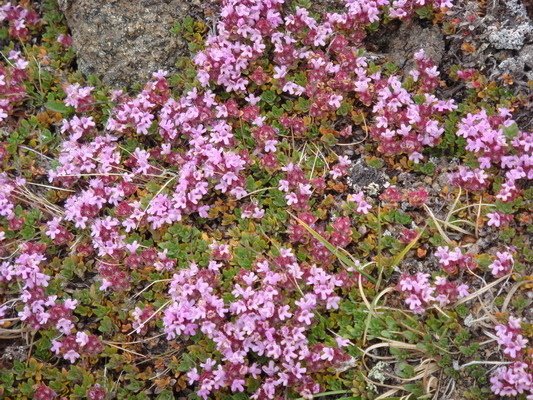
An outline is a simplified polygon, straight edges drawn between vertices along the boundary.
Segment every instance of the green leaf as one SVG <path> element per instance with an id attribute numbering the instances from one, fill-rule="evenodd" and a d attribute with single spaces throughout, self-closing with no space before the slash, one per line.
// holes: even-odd
<path id="1" fill-rule="evenodd" d="M 62 101 L 50 100 L 46 102 L 44 106 L 48 109 L 52 111 L 62 113 L 60 114 L 65 114 L 69 113 L 74 110 L 72 108 L 65 105 Z"/>
<path id="2" fill-rule="evenodd" d="M 505 137 L 510 140 L 514 139 L 519 133 L 519 128 L 517 124 L 515 123 L 508 127 L 504 127 L 503 130 Z"/>
<path id="3" fill-rule="evenodd" d="M 249 249 L 241 246 L 237 246 L 234 251 L 235 259 L 236 263 L 241 267 L 246 268 L 250 268 L 253 262 L 255 257 L 253 252 Z"/>
<path id="4" fill-rule="evenodd" d="M 424 103 L 426 100 L 425 96 L 420 94 L 416 94 L 418 95 L 414 95 L 413 98 L 415 100 L 416 104 L 420 105 Z"/>
<path id="5" fill-rule="evenodd" d="M 433 14 L 433 10 L 430 6 L 426 6 L 416 10 L 416 13 L 423 19 L 432 19 Z"/>
<path id="6" fill-rule="evenodd" d="M 34 391 L 33 387 L 34 381 L 30 377 L 29 381 L 25 382 L 20 385 L 20 390 L 21 394 L 28 396 L 32 394 Z"/>
<path id="7" fill-rule="evenodd" d="M 98 330 L 103 333 L 107 333 L 111 332 L 114 328 L 114 325 L 111 319 L 107 316 L 105 316 L 101 321 Z"/>
<path id="8" fill-rule="evenodd" d="M 341 116 L 347 116 L 348 114 L 352 109 L 352 107 L 350 103 L 343 101 L 340 106 L 336 113 Z"/>
<path id="9" fill-rule="evenodd" d="M 310 105 L 311 103 L 309 99 L 306 99 L 302 97 L 299 97 L 296 103 L 295 110 L 301 112 L 305 112 L 309 111 Z"/>
<path id="10" fill-rule="evenodd" d="M 41 131 L 41 139 L 43 143 L 43 144 L 47 144 L 51 142 L 54 138 L 54 136 L 50 130 L 46 129 L 45 129 Z"/>
<path id="11" fill-rule="evenodd" d="M 159 400 L 173 400 L 174 398 L 172 391 L 168 390 L 164 390 L 158 395 L 156 399 Z"/>
<path id="12" fill-rule="evenodd" d="M 415 165 L 414 169 L 426 175 L 431 176 L 435 173 L 436 168 L 435 164 L 434 164 L 430 162 L 426 162 L 428 163 L 416 164 Z"/>
<path id="13" fill-rule="evenodd" d="M 271 90 L 267 90 L 262 93 L 261 98 L 264 101 L 269 104 L 273 104 L 275 102 L 276 98 L 277 97 L 275 92 Z"/>
<path id="14" fill-rule="evenodd" d="M 83 380 L 83 374 L 82 369 L 76 366 L 71 366 L 67 374 L 67 379 L 72 382 L 82 382 Z"/>
<path id="15" fill-rule="evenodd" d="M 177 371 L 182 372 L 187 372 L 194 368 L 195 364 L 194 360 L 188 355 L 184 354 L 176 369 Z"/>
<path id="16" fill-rule="evenodd" d="M 367 165 L 372 168 L 377 169 L 383 168 L 384 164 L 384 162 L 382 158 L 376 157 L 370 158 L 372 159 L 367 160 Z"/>
<path id="17" fill-rule="evenodd" d="M 322 135 L 321 141 L 322 141 L 328 145 L 329 146 L 333 146 L 337 143 L 337 139 L 333 134 L 328 132 L 328 133 Z"/>
<path id="18" fill-rule="evenodd" d="M 411 223 L 412 222 L 412 218 L 407 214 L 400 210 L 395 210 L 393 214 L 395 222 L 396 222 L 403 225 L 407 225 Z"/>
<path id="19" fill-rule="evenodd" d="M 7 387 L 12 387 L 14 384 L 14 374 L 10 371 L 6 371 L 8 370 L 0 372 L 0 382 L 4 383 Z"/>
<path id="20" fill-rule="evenodd" d="M 277 106 L 273 106 L 272 109 L 271 113 L 272 117 L 276 118 L 276 119 L 281 117 L 284 113 L 284 112 L 283 108 Z"/>
<path id="21" fill-rule="evenodd" d="M 21 230 L 21 234 L 24 240 L 30 240 L 35 234 L 35 229 L 33 226 L 27 225 Z"/>

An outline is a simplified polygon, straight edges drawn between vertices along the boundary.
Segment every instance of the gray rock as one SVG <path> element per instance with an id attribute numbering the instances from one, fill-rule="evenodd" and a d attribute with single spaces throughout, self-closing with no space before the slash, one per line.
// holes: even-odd
<path id="1" fill-rule="evenodd" d="M 369 166 L 360 160 L 358 160 L 350 169 L 347 181 L 352 190 L 355 191 L 364 190 L 371 193 L 367 193 L 370 195 L 376 195 L 389 179 L 389 178 L 383 171 Z"/>
<path id="2" fill-rule="evenodd" d="M 402 25 L 392 38 L 388 47 L 387 55 L 390 60 L 403 69 L 408 70 L 414 66 L 413 57 L 414 53 L 420 49 L 424 49 L 426 53 L 437 65 L 440 64 L 445 52 L 445 44 L 444 37 L 438 26 L 433 26 L 425 28 L 417 24 L 407 24 Z"/>
<path id="3" fill-rule="evenodd" d="M 533 44 L 527 44 L 522 47 L 517 56 L 513 57 L 506 57 L 499 63 L 498 67 L 491 76 L 493 79 L 503 73 L 508 73 L 522 81 L 525 76 L 525 80 L 533 80 Z"/>
<path id="4" fill-rule="evenodd" d="M 146 81 L 152 73 L 160 69 L 172 70 L 178 57 L 189 53 L 185 40 L 170 32 L 174 25 L 188 15 L 201 18 L 201 0 L 59 0 L 59 4 L 65 15 L 72 33 L 73 41 L 78 57 L 78 69 L 86 75 L 93 74 L 101 77 L 105 83 L 115 86 L 129 86 L 134 83 Z"/>
<path id="5" fill-rule="evenodd" d="M 527 66 L 527 71 L 526 73 L 528 80 L 533 80 L 533 44 L 528 44 L 530 45 L 525 45 L 521 50 L 519 56 L 520 60 L 524 63 L 524 69 L 525 71 Z"/>

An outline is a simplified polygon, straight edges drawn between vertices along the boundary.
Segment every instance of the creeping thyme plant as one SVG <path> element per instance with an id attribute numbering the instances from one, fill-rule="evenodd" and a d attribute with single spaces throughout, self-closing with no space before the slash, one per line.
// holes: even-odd
<path id="1" fill-rule="evenodd" d="M 8 399 L 274 399 L 309 398 L 368 399 L 529 398 L 533 396 L 532 355 L 528 347 L 533 331 L 528 320 L 531 252 L 529 242 L 533 136 L 514 116 L 528 100 L 487 80 L 481 72 L 456 66 L 442 71 L 424 50 L 415 51 L 405 71 L 366 50 L 376 32 L 397 23 L 460 24 L 446 17 L 455 5 L 449 0 L 345 0 L 337 10 L 318 11 L 304 1 L 264 0 L 222 0 L 216 24 L 209 31 L 202 21 L 178 20 L 175 31 L 189 39 L 194 55 L 180 61 L 180 72 L 157 71 L 138 92 L 106 88 L 96 77 L 83 78 L 75 69 L 72 40 L 54 1 L 13 1 L 0 6 L 0 303 L 0 397 Z M 356 163 L 380 177 L 370 184 L 359 185 Z M 456 85 L 463 85 L 460 92 L 445 90 Z"/>

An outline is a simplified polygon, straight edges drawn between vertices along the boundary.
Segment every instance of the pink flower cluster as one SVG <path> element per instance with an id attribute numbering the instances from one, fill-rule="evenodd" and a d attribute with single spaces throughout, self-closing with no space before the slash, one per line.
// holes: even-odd
<path id="1" fill-rule="evenodd" d="M 169 96 L 168 84 L 163 73 L 154 73 L 154 80 L 148 84 L 144 91 L 134 99 L 124 100 L 108 123 L 107 128 L 118 133 L 124 133 L 133 128 L 137 133 L 148 134 L 148 129 L 159 115 L 158 125 L 160 136 L 166 141 L 160 147 L 148 150 L 136 149 L 131 161 L 134 174 L 149 174 L 162 170 L 149 162 L 149 158 L 175 168 L 180 172 L 173 177 L 177 182 L 173 189 L 172 196 L 162 193 L 153 198 L 144 213 L 154 229 L 179 220 L 185 215 L 197 212 L 203 217 L 207 216 L 209 206 L 202 202 L 212 189 L 227 193 L 239 198 L 246 194 L 242 172 L 247 162 L 247 156 L 230 150 L 234 144 L 232 128 L 228 120 L 239 116 L 239 109 L 233 104 L 230 112 L 225 104 L 217 104 L 213 93 L 208 91 L 202 94 L 193 89 L 178 101 Z M 183 147 L 189 150 L 182 153 L 171 149 Z"/>
<path id="2" fill-rule="evenodd" d="M 101 261 L 97 263 L 97 269 L 100 276 L 102 282 L 99 289 L 103 291 L 110 289 L 113 291 L 127 291 L 130 287 L 130 272 L 124 269 L 121 264 L 111 262 Z"/>
<path id="3" fill-rule="evenodd" d="M 436 117 L 457 108 L 453 100 L 443 101 L 430 94 L 438 85 L 438 72 L 436 67 L 421 49 L 415 56 L 418 68 L 410 73 L 424 94 L 422 103 L 417 102 L 414 96 L 416 92 L 411 93 L 402 87 L 402 83 L 396 75 L 376 81 L 377 99 L 372 111 L 375 115 L 375 121 L 370 130 L 371 135 L 379 142 L 379 150 L 387 154 L 408 154 L 410 159 L 417 164 L 422 158 L 421 152 L 425 146 L 434 147 L 439 141 L 445 129 Z"/>
<path id="4" fill-rule="evenodd" d="M 133 321 L 132 326 L 135 332 L 140 335 L 144 335 L 148 331 L 149 325 L 145 322 L 153 317 L 155 309 L 151 305 L 147 305 L 145 308 L 136 307 L 132 313 Z"/>
<path id="5" fill-rule="evenodd" d="M 276 146 L 278 143 L 278 134 L 277 130 L 269 125 L 262 125 L 252 130 L 252 136 L 256 142 L 256 152 L 260 154 L 263 152 L 268 153 L 275 153 L 277 150 Z"/>
<path id="6" fill-rule="evenodd" d="M 282 22 L 280 11 L 283 0 L 244 1 L 240 0 L 225 0 L 220 13 L 220 19 L 217 25 L 217 34 L 209 37 L 206 42 L 207 48 L 195 56 L 195 63 L 199 67 L 198 78 L 202 85 L 207 86 L 210 80 L 224 86 L 227 91 L 244 91 L 249 81 L 243 77 L 244 71 L 250 66 L 251 62 L 259 57 L 267 47 L 264 38 L 273 34 Z"/>
<path id="7" fill-rule="evenodd" d="M 102 283 L 99 289 L 103 291 L 110 289 L 117 291 L 123 291 L 129 289 L 130 285 L 130 271 L 139 268 L 153 268 L 158 271 L 173 270 L 176 264 L 175 260 L 168 258 L 166 250 L 159 251 L 154 248 L 146 248 L 138 253 L 139 244 L 135 242 L 127 245 L 121 238 L 117 238 L 118 229 L 107 230 L 104 226 L 103 240 L 108 240 L 106 245 L 110 252 L 111 257 L 110 261 L 100 260 L 97 264 L 97 268 L 101 278 Z M 117 263 L 116 260 L 123 260 L 125 263 Z M 114 240 L 119 240 L 121 244 L 115 244 Z M 98 245 L 98 242 L 93 241 L 93 245 Z M 125 265 L 128 269 L 123 269 Z"/>
<path id="8" fill-rule="evenodd" d="M 16 182 L 8 178 L 7 174 L 3 171 L 0 175 L 0 217 L 4 217 L 9 221 L 16 217 L 14 212 L 15 206 L 14 198 L 16 186 Z"/>
<path id="9" fill-rule="evenodd" d="M 488 226 L 501 227 L 508 226 L 513 219 L 513 215 L 511 214 L 505 214 L 501 212 L 495 211 L 496 212 L 489 213 L 487 214 L 488 220 L 487 224 Z"/>
<path id="10" fill-rule="evenodd" d="M 8 54 L 7 58 L 9 62 L 8 64 L 0 63 L 0 126 L 4 124 L 10 114 L 11 115 L 15 106 L 19 104 L 26 96 L 26 91 L 24 83 L 28 76 L 26 70 L 28 63 L 21 55 L 19 51 L 12 50 Z"/>
<path id="11" fill-rule="evenodd" d="M 211 251 L 211 256 L 214 260 L 221 261 L 227 261 L 231 259 L 232 257 L 231 249 L 229 245 L 221 243 L 214 242 L 209 245 L 209 247 Z M 211 264 L 212 269 L 216 265 L 220 265 L 218 264 Z"/>
<path id="12" fill-rule="evenodd" d="M 397 288 L 406 298 L 405 302 L 414 313 L 420 314 L 433 304 L 437 304 L 442 307 L 450 304 L 463 297 L 468 295 L 469 286 L 459 281 L 450 281 L 446 276 L 437 276 L 431 283 L 429 274 L 419 272 L 414 275 L 404 273 L 400 278 Z M 463 254 L 459 248 L 451 250 L 447 246 L 438 248 L 435 254 L 442 269 L 450 276 L 456 275 L 459 271 L 476 269 L 477 265 L 473 260 L 471 256 Z"/>
<path id="13" fill-rule="evenodd" d="M 386 0 L 371 1 L 347 0 L 344 13 L 330 13 L 325 16 L 324 22 L 320 23 L 309 15 L 309 11 L 298 7 L 293 15 L 282 16 L 282 0 L 264 0 L 260 1 L 240 0 L 224 0 L 216 32 L 207 39 L 206 49 L 196 55 L 195 62 L 198 67 L 198 79 L 204 87 L 213 81 L 228 91 L 245 91 L 251 80 L 246 75 L 248 68 L 270 48 L 274 48 L 274 58 L 276 65 L 274 79 L 279 80 L 282 91 L 295 95 L 301 95 L 306 88 L 287 78 L 290 67 L 300 59 L 311 60 L 318 53 L 308 49 L 326 47 L 336 33 L 348 32 L 352 42 L 359 43 L 364 38 L 366 26 L 378 20 L 390 2 Z M 402 18 L 412 14 L 415 9 L 424 5 L 427 1 L 413 0 L 396 0 L 390 8 L 390 16 Z M 340 106 L 342 95 L 319 90 L 316 95 L 322 105 L 317 107 L 317 111 L 324 108 L 334 110 Z M 450 0 L 438 0 L 428 2 L 435 8 L 452 6 Z M 328 73 L 337 73 L 336 67 L 332 64 L 325 66 Z M 321 69 L 318 62 L 317 71 Z M 309 92 L 309 97 L 315 97 Z M 351 52 L 346 50 L 345 55 Z"/>
<path id="14" fill-rule="evenodd" d="M 420 187 L 415 189 L 406 190 L 404 189 L 400 190 L 395 186 L 388 186 L 380 195 L 380 200 L 384 201 L 384 202 L 393 204 L 403 202 L 403 201 L 408 202 L 411 206 L 415 207 L 419 207 L 426 203 L 429 197 L 429 193 L 424 187 Z"/>
<path id="15" fill-rule="evenodd" d="M 524 362 L 517 361 L 507 366 L 502 366 L 496 369 L 490 378 L 491 386 L 491 390 L 496 394 L 501 396 L 512 397 L 524 393 L 528 394 L 529 399 L 533 394 L 533 374 L 530 372 L 532 367 Z"/>
<path id="16" fill-rule="evenodd" d="M 282 168 L 287 178 L 279 180 L 279 185 L 278 189 L 283 192 L 286 193 L 285 198 L 289 207 L 295 210 L 305 210 L 309 209 L 309 200 L 313 192 L 312 187 L 312 182 L 307 178 L 306 178 L 304 173 L 300 166 L 295 165 L 291 163 Z"/>
<path id="17" fill-rule="evenodd" d="M 347 197 L 347 202 L 350 203 L 355 203 L 357 207 L 355 212 L 362 214 L 368 214 L 370 210 L 372 207 L 364 197 L 364 193 L 361 191 L 355 194 L 349 194 Z"/>
<path id="18" fill-rule="evenodd" d="M 48 386 L 44 384 L 40 384 L 35 391 L 33 395 L 33 400 L 53 400 L 58 398 L 58 394 Z M 87 390 L 86 395 L 87 400 L 105 400 L 107 395 L 107 391 L 99 384 L 94 384 Z M 65 396 L 60 399 L 65 400 Z"/>
<path id="19" fill-rule="evenodd" d="M 55 399 L 58 396 L 56 392 L 46 385 L 44 384 L 40 384 L 35 391 L 33 395 L 33 399 L 36 400 L 51 400 Z"/>
<path id="20" fill-rule="evenodd" d="M 416 55 L 417 70 L 412 72 L 415 89 L 423 93 L 424 101 L 419 105 L 413 94 L 403 88 L 399 77 L 382 78 L 380 72 L 368 75 L 368 60 L 358 51 L 367 26 L 379 19 L 386 9 L 392 17 L 405 18 L 427 3 L 436 8 L 452 6 L 450 1 L 434 1 L 402 0 L 391 3 L 385 0 L 375 1 L 348 0 L 344 13 L 328 13 L 320 24 L 306 9 L 297 8 L 294 14 L 281 15 L 282 0 L 247 1 L 241 0 L 225 0 L 216 33 L 207 40 L 205 49 L 196 55 L 195 62 L 198 67 L 198 79 L 205 88 L 212 82 L 226 90 L 247 93 L 247 100 L 253 108 L 260 99 L 254 93 L 256 87 L 270 81 L 280 90 L 292 96 L 306 97 L 311 101 L 309 113 L 313 117 L 321 117 L 337 111 L 345 98 L 354 96 L 367 106 L 375 103 L 374 110 L 379 120 L 373 125 L 372 134 L 380 143 L 380 150 L 388 154 L 407 153 L 416 163 L 422 158 L 421 151 L 424 146 L 434 146 L 444 131 L 436 117 L 454 109 L 453 101 L 440 101 L 430 94 L 438 85 L 438 72 L 435 65 L 420 51 Z M 277 141 L 275 133 L 271 128 L 261 128 L 253 133 L 259 138 L 258 146 L 268 152 L 274 152 Z M 271 77 L 255 62 L 271 50 L 275 66 Z M 282 125 L 299 134 L 306 128 L 290 117 L 282 117 Z M 338 134 L 345 137 L 352 134 L 352 127 L 346 127 Z M 342 175 L 342 163 L 331 171 L 336 176 Z M 293 72 L 304 71 L 305 79 L 297 79 Z M 268 164 L 273 160 L 270 154 L 262 161 Z"/>
<path id="21" fill-rule="evenodd" d="M 440 266 L 447 274 L 452 275 L 456 274 L 460 271 L 470 270 L 471 271 L 477 268 L 477 264 L 475 262 L 471 254 L 463 254 L 460 248 L 456 248 L 452 250 L 447 246 L 439 246 L 435 252 L 435 256 L 438 260 Z"/>
<path id="22" fill-rule="evenodd" d="M 309 212 L 300 212 L 297 217 L 306 224 L 323 238 L 335 247 L 344 248 L 348 246 L 352 241 L 352 224 L 350 218 L 346 216 L 336 217 L 331 223 L 327 224 L 318 222 L 318 218 Z M 298 221 L 292 221 L 289 225 L 288 231 L 290 243 L 295 245 L 304 244 L 311 257 L 312 261 L 326 268 L 332 265 L 335 259 L 334 255 L 331 252 L 323 243 L 314 236 Z M 350 279 L 342 273 L 338 276 L 345 281 L 345 286 L 349 285 Z M 359 274 L 355 273 L 355 281 L 351 282 L 356 284 Z"/>
<path id="23" fill-rule="evenodd" d="M 59 43 L 66 48 L 70 47 L 73 43 L 73 39 L 71 35 L 67 34 L 59 34 L 56 40 Z"/>
<path id="24" fill-rule="evenodd" d="M 5 261 L 0 264 L 0 284 L 9 284 L 13 286 L 16 281 L 21 288 L 20 297 L 11 299 L 0 307 L 0 321 L 20 301 L 24 306 L 18 313 L 18 318 L 36 331 L 43 329 L 54 328 L 66 337 L 60 342 L 54 341 L 52 351 L 73 363 L 79 356 L 80 347 L 88 354 L 95 354 L 101 351 L 102 347 L 98 338 L 93 335 L 88 336 L 81 332 L 74 333 L 73 311 L 76 307 L 77 300 L 64 299 L 61 303 L 55 295 L 47 295 L 46 290 L 51 277 L 42 271 L 41 266 L 46 259 L 45 254 L 46 244 L 28 242 L 21 245 L 20 254 L 9 261 Z M 44 387 L 41 391 L 44 397 L 47 392 Z"/>
<path id="25" fill-rule="evenodd" d="M 213 392 L 229 388 L 233 392 L 245 391 L 251 377 L 259 384 L 251 399 L 273 399 L 290 387 L 306 398 L 321 390 L 311 375 L 325 368 L 337 366 L 350 358 L 339 348 L 309 343 L 306 334 L 315 319 L 314 313 L 319 310 L 336 310 L 339 306 L 340 299 L 335 290 L 343 285 L 343 280 L 314 265 L 300 265 L 290 249 L 281 249 L 280 254 L 271 261 L 264 259 L 257 260 L 252 270 L 242 270 L 236 276 L 232 291 L 233 300 L 223 301 L 220 283 L 219 263 L 212 261 L 206 269 L 200 269 L 194 264 L 174 275 L 169 292 L 173 302 L 165 310 L 163 320 L 168 339 L 173 339 L 182 335 L 192 336 L 200 332 L 213 341 L 220 356 L 220 361 L 209 359 L 188 373 L 190 383 L 198 383 L 198 395 L 205 399 L 209 398 Z"/>
<path id="26" fill-rule="evenodd" d="M 74 335 L 68 335 L 59 339 L 52 340 L 52 346 L 51 350 L 57 355 L 73 363 L 83 355 L 90 356 L 94 356 L 103 351 L 103 346 L 100 340 L 97 336 L 91 334 L 89 335 L 84 332 L 78 332 Z"/>
<path id="27" fill-rule="evenodd" d="M 498 344 L 504 348 L 504 354 L 509 358 L 515 360 L 512 364 L 497 368 L 492 374 L 490 379 L 492 391 L 496 394 L 502 396 L 515 396 L 525 393 L 529 396 L 533 396 L 533 375 L 531 372 L 531 365 L 518 359 L 525 356 L 525 351 L 528 341 L 523 336 L 521 330 L 521 319 L 510 316 L 506 325 L 500 324 L 495 327 Z"/>
<path id="28" fill-rule="evenodd" d="M 70 241 L 74 239 L 74 235 L 65 228 L 65 227 L 60 225 L 60 218 L 56 217 L 46 223 L 47 231 L 46 229 L 45 234 L 51 239 L 52 239 L 54 244 L 59 246 L 68 244 Z"/>
<path id="29" fill-rule="evenodd" d="M 497 252 L 495 260 L 489 265 L 492 274 L 496 277 L 501 277 L 506 275 L 511 272 L 514 265 L 514 259 L 512 253 L 509 251 L 503 251 L 501 252 Z"/>
<path id="30" fill-rule="evenodd" d="M 430 306 L 435 303 L 442 307 L 452 303 L 459 299 L 468 295 L 469 286 L 459 281 L 450 281 L 448 277 L 442 276 L 437 276 L 431 284 L 429 274 L 419 273 L 415 275 L 403 274 L 398 284 L 398 288 L 406 297 L 405 302 L 414 313 L 423 313 Z M 435 255 L 443 271 L 449 276 L 457 275 L 460 271 L 476 269 L 477 265 L 470 254 L 463 254 L 459 248 L 452 250 L 447 246 L 437 248 Z"/>
<path id="31" fill-rule="evenodd" d="M 489 186 L 489 176 L 484 169 L 476 168 L 472 168 L 460 165 L 457 171 L 450 174 L 450 182 L 454 185 L 470 191 L 481 191 L 485 189 Z"/>
<path id="32" fill-rule="evenodd" d="M 519 318 L 515 318 L 511 316 L 507 324 L 506 325 L 500 324 L 495 327 L 498 345 L 505 347 L 503 353 L 510 358 L 515 359 L 519 356 L 521 351 L 525 349 L 528 341 L 523 336 L 521 333 L 521 322 Z"/>
<path id="33" fill-rule="evenodd" d="M 85 176 L 96 176 L 100 175 L 104 176 L 101 180 L 107 183 L 114 182 L 110 175 L 120 173 L 116 168 L 122 159 L 117 149 L 116 138 L 110 135 L 105 135 L 97 136 L 91 141 L 82 143 L 79 139 L 88 137 L 94 133 L 95 124 L 90 117 L 74 117 L 69 121 L 64 121 L 61 129 L 63 133 L 69 133 L 70 137 L 61 144 L 58 160 L 59 164 L 56 169 L 49 170 L 48 174 L 50 182 L 59 183 L 67 187 L 71 186 Z M 94 186 L 99 186 L 98 180 L 92 180 Z"/>
<path id="34" fill-rule="evenodd" d="M 341 177 L 346 176 L 348 173 L 349 168 L 352 163 L 347 156 L 339 156 L 337 162 L 329 172 L 333 179 L 337 180 Z"/>
<path id="35" fill-rule="evenodd" d="M 248 218 L 252 219 L 256 219 L 258 220 L 262 218 L 265 214 L 265 210 L 258 206 L 257 202 L 250 202 L 242 207 L 242 211 L 241 216 L 244 219 Z"/>
<path id="36" fill-rule="evenodd" d="M 8 2 L 0 7 L 0 24 L 7 23 L 9 27 L 9 35 L 15 39 L 26 40 L 29 36 L 29 30 L 39 24 L 40 20 L 39 15 L 33 10 L 20 5 L 16 5 L 10 2 Z"/>
<path id="37" fill-rule="evenodd" d="M 349 245 L 352 241 L 352 229 L 351 222 L 349 217 L 338 217 L 333 221 L 331 225 L 333 229 L 330 236 L 329 241 L 334 246 L 343 248 Z"/>
<path id="38" fill-rule="evenodd" d="M 104 281 L 102 287 L 126 288 L 128 280 L 123 269 L 116 265 L 125 256 L 128 265 L 137 265 L 134 255 L 126 256 L 126 234 L 148 225 L 155 229 L 181 220 L 183 216 L 196 212 L 202 217 L 208 217 L 209 205 L 205 203 L 213 189 L 239 198 L 245 195 L 243 171 L 248 162 L 248 154 L 235 151 L 231 119 L 241 117 L 241 112 L 236 102 L 218 103 L 212 92 L 199 93 L 195 88 L 178 100 L 172 99 L 164 72 L 158 71 L 138 96 L 130 98 L 118 92 L 113 95 L 118 103 L 107 123 L 108 134 L 100 134 L 91 116 L 75 116 L 63 122 L 61 132 L 69 136 L 62 144 L 58 168 L 49 172 L 49 180 L 57 184 L 76 188 L 76 192 L 65 200 L 65 217 L 48 222 L 47 233 L 56 244 L 64 244 L 68 229 L 62 223 L 71 221 L 77 229 L 91 228 L 91 246 L 102 259 L 99 269 Z M 123 136 L 133 134 L 151 135 L 159 133 L 163 143 L 147 149 L 137 148 L 124 159 L 116 142 Z M 92 88 L 73 85 L 66 88 L 67 96 L 65 103 L 74 107 L 80 112 L 90 111 L 93 101 Z M 161 187 L 168 190 L 158 192 L 143 206 L 136 195 L 138 186 L 144 184 L 146 177 L 161 178 Z M 153 264 L 159 270 L 172 268 L 173 263 L 160 254 Z M 254 219 L 261 216 L 261 210 L 253 210 Z"/>
<path id="39" fill-rule="evenodd" d="M 105 400 L 108 395 L 106 390 L 99 384 L 94 384 L 88 389 L 86 394 L 87 398 L 87 400 Z"/>
<path id="40" fill-rule="evenodd" d="M 509 111 L 501 107 L 496 115 L 489 116 L 485 109 L 473 114 L 469 114 L 461 120 L 458 126 L 457 135 L 466 139 L 467 143 L 466 149 L 475 155 L 479 163 L 479 168 L 460 167 L 458 171 L 451 176 L 452 183 L 473 191 L 484 189 L 488 184 L 487 179 L 489 175 L 486 171 L 493 166 L 499 167 L 504 173 L 504 181 L 496 197 L 503 201 L 512 201 L 519 193 L 518 181 L 523 179 L 528 180 L 533 179 L 533 156 L 531 152 L 533 141 L 533 133 L 519 130 Z"/>
<path id="41" fill-rule="evenodd" d="M 124 95 L 120 92 L 115 92 L 115 98 L 118 103 L 113 110 L 112 115 L 109 119 L 106 126 L 107 130 L 119 133 L 134 132 L 140 135 L 148 135 L 148 131 L 155 119 L 155 113 L 170 97 L 170 93 L 166 77 L 167 73 L 163 71 L 159 71 L 153 74 L 153 78 L 147 83 L 142 91 L 136 96 L 132 98 Z"/>
<path id="42" fill-rule="evenodd" d="M 85 87 L 81 87 L 79 83 L 74 83 L 76 84 L 68 85 L 65 89 L 66 97 L 64 101 L 65 105 L 74 107 L 77 112 L 86 112 L 90 111 L 94 102 L 94 99 L 91 93 L 95 88 L 90 86 Z"/>
<path id="43" fill-rule="evenodd" d="M 45 244 L 37 244 L 28 242 L 21 246 L 21 253 L 10 261 L 5 261 L 0 264 L 0 284 L 8 284 L 16 286 L 12 283 L 17 282 L 21 288 L 20 296 L 9 301 L 13 306 L 20 301 L 23 305 L 22 310 L 18 312 L 18 317 L 35 330 L 46 329 L 52 327 L 65 334 L 69 334 L 74 328 L 72 312 L 76 308 L 77 301 L 67 299 L 60 303 L 56 296 L 46 295 L 45 290 L 51 278 L 42 271 L 41 265 L 46 259 L 44 253 L 46 248 Z M 9 310 L 3 307 L 0 313 L 0 319 Z"/>
<path id="44" fill-rule="evenodd" d="M 415 275 L 403 274 L 398 284 L 398 290 L 406 297 L 405 302 L 414 313 L 421 314 L 425 312 L 427 308 L 436 302 L 441 306 L 445 306 L 450 304 L 458 299 L 468 295 L 468 285 L 450 281 L 445 277 L 440 276 L 435 279 L 432 285 L 429 279 L 431 275 L 419 272 Z"/>

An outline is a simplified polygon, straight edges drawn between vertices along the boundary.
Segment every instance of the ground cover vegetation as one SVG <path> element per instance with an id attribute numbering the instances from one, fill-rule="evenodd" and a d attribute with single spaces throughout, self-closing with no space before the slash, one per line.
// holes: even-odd
<path id="1" fill-rule="evenodd" d="M 423 50 L 416 51 L 407 70 L 378 58 L 366 46 L 371 35 L 399 21 L 432 23 L 451 33 L 461 30 L 462 20 L 450 17 L 451 0 L 346 0 L 339 11 L 316 12 L 307 1 L 259 0 L 223 0 L 214 25 L 188 18 L 176 22 L 175 33 L 188 37 L 192 56 L 179 61 L 179 73 L 158 72 L 141 88 L 110 89 L 93 76 L 83 78 L 76 70 L 71 37 L 54 0 L 10 2 L 0 6 L 0 342 L 0 397 L 8 399 L 280 399 L 284 398 L 377 399 L 446 399 L 529 398 L 533 397 L 530 311 L 531 263 L 532 133 L 514 116 L 529 99 L 504 82 L 487 78 L 481 71 L 456 65 L 442 71 Z M 365 172 L 376 178 L 361 184 Z"/>

